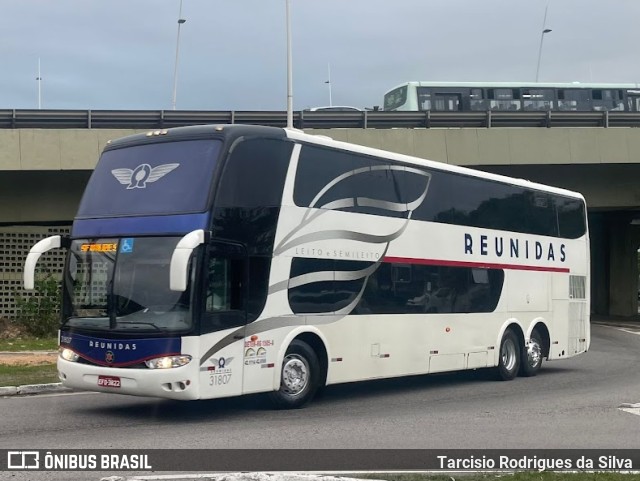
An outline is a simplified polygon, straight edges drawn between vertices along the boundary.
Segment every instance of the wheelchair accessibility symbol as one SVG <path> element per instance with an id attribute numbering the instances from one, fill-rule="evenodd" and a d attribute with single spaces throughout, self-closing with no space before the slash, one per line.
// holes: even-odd
<path id="1" fill-rule="evenodd" d="M 125 238 L 121 240 L 120 247 L 120 253 L 129 253 L 133 252 L 134 239 L 132 238 Z"/>

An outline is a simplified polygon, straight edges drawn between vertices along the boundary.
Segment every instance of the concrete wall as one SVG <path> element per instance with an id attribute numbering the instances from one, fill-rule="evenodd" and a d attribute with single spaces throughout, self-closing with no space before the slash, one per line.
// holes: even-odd
<path id="1" fill-rule="evenodd" d="M 0 171 L 29 170 L 92 170 L 95 166 L 101 151 L 109 140 L 136 133 L 138 131 L 127 129 L 0 129 Z"/>
<path id="2" fill-rule="evenodd" d="M 640 129 L 624 128 L 503 128 L 480 129 L 467 128 L 463 129 L 352 129 L 308 130 L 307 133 L 325 135 L 335 139 L 406 154 L 457 165 L 471 166 L 484 165 L 595 164 L 640 164 Z M 5 129 L 0 131 L 0 171 L 19 170 L 75 170 L 92 169 L 101 151 L 108 140 L 139 132 L 131 129 Z"/>
<path id="3" fill-rule="evenodd" d="M 491 165 L 568 164 L 634 163 L 640 163 L 640 129 L 624 128 L 502 128 L 481 129 L 465 128 L 461 129 L 345 129 L 311 130 L 307 133 L 326 135 L 335 139 L 462 166 Z"/>

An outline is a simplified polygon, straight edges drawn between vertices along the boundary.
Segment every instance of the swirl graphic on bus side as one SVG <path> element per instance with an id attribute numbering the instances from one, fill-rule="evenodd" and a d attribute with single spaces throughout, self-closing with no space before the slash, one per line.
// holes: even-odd
<path id="1" fill-rule="evenodd" d="M 300 325 L 304 323 L 313 324 L 328 324 L 339 321 L 351 313 L 361 300 L 369 278 L 380 266 L 391 242 L 401 236 L 405 231 L 413 213 L 425 200 L 431 180 L 431 174 L 423 170 L 409 166 L 379 165 L 350 170 L 336 177 L 324 186 L 314 197 L 307 208 L 301 222 L 274 247 L 274 257 L 292 248 L 323 240 L 346 240 L 359 242 L 369 246 L 377 246 L 381 251 L 377 261 L 363 269 L 352 271 L 323 271 L 311 272 L 270 285 L 268 292 L 269 296 L 285 290 L 328 280 L 342 282 L 362 280 L 362 284 L 356 296 L 345 306 L 335 311 L 292 316 L 291 313 L 260 319 L 227 335 L 208 350 L 201 359 L 202 364 L 211 355 L 235 341 L 237 336 L 242 330 L 244 337 L 254 335 L 279 327 Z M 394 202 L 362 196 L 336 199 L 317 206 L 321 199 L 335 187 L 347 179 L 380 171 L 397 172 L 401 175 L 416 175 L 425 183 L 417 197 L 406 203 Z M 365 206 L 380 210 L 406 214 L 405 220 L 401 226 L 391 231 L 374 233 L 366 233 L 341 229 L 326 229 L 307 232 L 319 218 L 329 212 L 356 206 Z"/>

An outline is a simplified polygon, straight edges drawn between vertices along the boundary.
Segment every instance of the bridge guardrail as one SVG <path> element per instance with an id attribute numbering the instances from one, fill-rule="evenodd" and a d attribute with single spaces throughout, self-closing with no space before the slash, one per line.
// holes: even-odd
<path id="1" fill-rule="evenodd" d="M 640 112 L 621 112 L 615 111 L 593 112 L 568 112 L 528 111 L 508 112 L 502 111 L 438 112 L 424 111 L 420 112 L 344 111 L 297 111 L 293 113 L 294 127 L 303 129 L 360 128 L 386 129 L 391 128 L 441 128 L 546 127 L 640 127 Z M 286 111 L 223 111 L 175 110 L 54 110 L 0 109 L 0 128 L 6 129 L 29 128 L 116 128 L 149 129 L 205 124 L 252 124 L 282 127 L 286 126 Z"/>

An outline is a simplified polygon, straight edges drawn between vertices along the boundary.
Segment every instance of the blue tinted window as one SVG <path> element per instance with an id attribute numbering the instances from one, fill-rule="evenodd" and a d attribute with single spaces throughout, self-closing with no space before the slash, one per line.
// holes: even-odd
<path id="1" fill-rule="evenodd" d="M 170 142 L 133 146 L 104 152 L 88 183 L 79 208 L 78 217 L 109 217 L 129 215 L 148 215 L 202 212 L 207 210 L 213 176 L 222 143 L 216 140 L 195 140 L 193 141 Z"/>
<path id="2" fill-rule="evenodd" d="M 364 272 L 374 265 L 369 262 L 300 258 L 293 258 L 288 295 L 291 308 L 294 313 L 331 313 L 352 305 L 348 313 L 352 315 L 493 312 L 496 308 L 502 292 L 504 280 L 504 270 L 495 269 L 395 263 L 382 262 L 368 275 Z M 353 273 L 347 280 L 338 280 L 346 272 Z M 333 275 L 335 280 L 327 280 Z M 359 297 L 357 304 L 351 305 Z"/>

